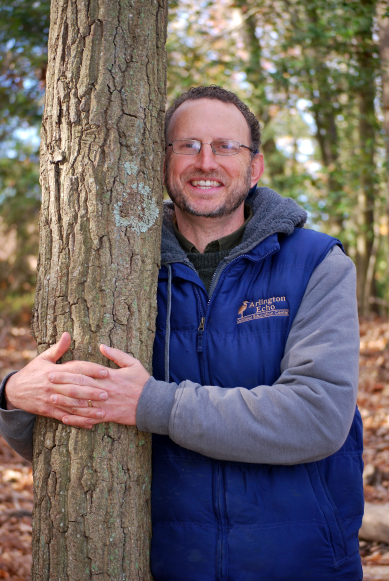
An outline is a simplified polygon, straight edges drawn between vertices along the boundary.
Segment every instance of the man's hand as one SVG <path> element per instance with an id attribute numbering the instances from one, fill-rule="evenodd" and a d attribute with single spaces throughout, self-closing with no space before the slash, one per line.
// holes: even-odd
<path id="1" fill-rule="evenodd" d="M 91 428 L 95 419 L 104 417 L 105 413 L 101 408 L 101 402 L 108 398 L 107 392 L 96 382 L 96 378 L 108 377 L 108 371 L 104 366 L 93 363 L 78 361 L 72 361 L 60 366 L 55 363 L 70 348 L 71 340 L 69 333 L 64 333 L 58 343 L 38 356 L 20 371 L 9 378 L 6 384 L 5 395 L 8 410 L 21 409 L 34 414 L 56 418 L 62 421 L 65 413 L 54 403 L 59 393 L 63 394 L 77 406 L 83 407 L 83 421 L 76 425 L 86 428 Z M 59 391 L 54 379 L 66 364 L 66 380 Z M 88 399 L 92 402 L 93 407 L 88 407 Z"/>
<path id="2" fill-rule="evenodd" d="M 103 355 L 117 364 L 121 369 L 106 369 L 107 377 L 95 380 L 91 380 L 95 386 L 109 395 L 105 402 L 100 401 L 96 404 L 96 397 L 90 399 L 93 406 L 98 405 L 100 410 L 104 411 L 104 416 L 100 419 L 89 419 L 87 423 L 92 424 L 103 422 L 113 422 L 128 425 L 136 425 L 136 411 L 139 399 L 145 384 L 150 376 L 138 360 L 120 350 L 101 345 L 100 349 Z M 67 424 L 82 427 L 91 427 L 85 424 L 86 411 L 94 410 L 94 408 L 86 408 L 68 395 L 67 387 L 71 379 L 69 370 L 73 362 L 63 363 L 60 368 L 57 367 L 54 376 L 51 381 L 56 384 L 56 394 L 51 396 L 51 400 L 57 407 L 62 416 L 62 421 Z M 62 411 L 68 412 L 65 416 Z"/>

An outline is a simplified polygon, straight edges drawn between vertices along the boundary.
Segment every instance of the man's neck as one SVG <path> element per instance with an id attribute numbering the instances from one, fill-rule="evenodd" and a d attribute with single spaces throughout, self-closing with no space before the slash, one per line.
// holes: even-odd
<path id="1" fill-rule="evenodd" d="M 239 229 L 245 223 L 244 212 L 244 202 L 239 207 L 233 214 L 226 216 L 212 218 L 208 218 L 190 215 L 182 211 L 175 205 L 175 211 L 178 229 L 183 236 L 189 240 L 202 254 L 209 243 L 229 235 Z"/>

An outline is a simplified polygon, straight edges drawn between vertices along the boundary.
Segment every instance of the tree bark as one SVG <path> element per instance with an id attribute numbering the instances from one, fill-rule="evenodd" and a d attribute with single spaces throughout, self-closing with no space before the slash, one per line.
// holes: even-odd
<path id="1" fill-rule="evenodd" d="M 162 193 L 163 126 L 166 95 L 166 59 L 165 52 L 167 0 L 52 0 L 49 44 L 46 99 L 41 138 L 41 171 L 42 201 L 37 289 L 32 325 L 40 353 L 56 342 L 65 330 L 72 335 L 72 348 L 67 358 L 109 364 L 99 352 L 98 345 L 104 343 L 133 354 L 150 372 L 156 313 L 156 289 L 160 252 Z M 90 431 L 70 427 L 41 416 L 36 422 L 34 437 L 33 581 L 149 580 L 151 445 L 151 436 L 118 424 L 100 424 Z"/>

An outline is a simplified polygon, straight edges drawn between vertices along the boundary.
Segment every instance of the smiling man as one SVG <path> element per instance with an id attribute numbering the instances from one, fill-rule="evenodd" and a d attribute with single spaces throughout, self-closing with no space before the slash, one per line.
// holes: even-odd
<path id="1" fill-rule="evenodd" d="M 362 581 L 357 539 L 363 511 L 361 419 L 355 408 L 357 387 L 359 341 L 355 291 L 355 269 L 334 238 L 303 228 L 307 214 L 291 199 L 283 198 L 267 187 L 255 187 L 263 171 L 259 123 L 237 96 L 217 86 L 194 88 L 177 99 L 167 112 L 165 182 L 172 201 L 165 204 L 158 295 L 158 312 L 152 378 L 137 360 L 122 352 L 102 345 L 102 352 L 121 367 L 115 370 L 84 362 L 71 362 L 58 367 L 54 363 L 69 347 L 70 337 L 65 333 L 59 343 L 2 383 L 1 433 L 24 457 L 31 458 L 31 439 L 34 414 L 49 415 L 85 429 L 105 420 L 128 424 L 153 433 L 152 538 L 151 566 L 155 581 L 331 581 Z"/>

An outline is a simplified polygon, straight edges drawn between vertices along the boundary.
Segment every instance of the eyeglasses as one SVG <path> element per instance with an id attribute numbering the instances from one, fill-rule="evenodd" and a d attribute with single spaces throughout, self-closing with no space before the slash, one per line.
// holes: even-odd
<path id="1" fill-rule="evenodd" d="M 243 145 L 236 141 L 230 140 L 219 140 L 208 143 L 203 143 L 197 140 L 175 140 L 167 145 L 167 147 L 172 146 L 174 153 L 188 155 L 195 155 L 199 153 L 203 145 L 210 144 L 212 151 L 215 155 L 228 156 L 235 155 L 239 153 L 241 147 L 245 148 L 254 153 L 257 153 L 253 149 L 247 146 Z"/>

